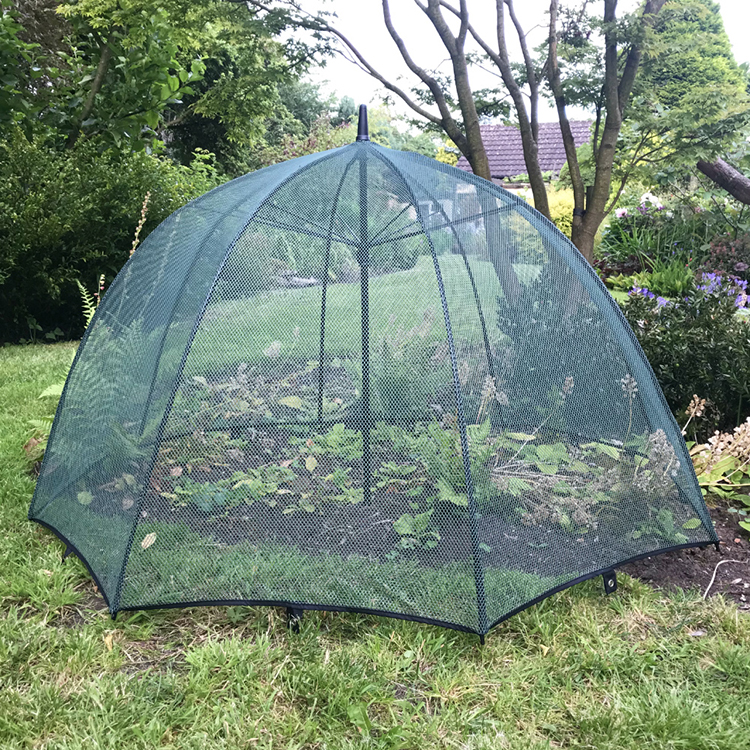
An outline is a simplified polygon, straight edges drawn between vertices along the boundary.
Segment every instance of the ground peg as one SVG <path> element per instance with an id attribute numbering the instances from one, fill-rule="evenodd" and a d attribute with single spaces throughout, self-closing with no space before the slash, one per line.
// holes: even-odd
<path id="1" fill-rule="evenodd" d="M 617 588 L 617 583 L 616 572 L 613 570 L 604 573 L 603 578 L 605 594 L 609 595 L 614 592 Z"/>
<path id="2" fill-rule="evenodd" d="M 288 626 L 295 634 L 299 634 L 299 624 L 303 617 L 304 611 L 301 609 L 293 607 L 287 607 L 286 611 L 288 620 Z"/>

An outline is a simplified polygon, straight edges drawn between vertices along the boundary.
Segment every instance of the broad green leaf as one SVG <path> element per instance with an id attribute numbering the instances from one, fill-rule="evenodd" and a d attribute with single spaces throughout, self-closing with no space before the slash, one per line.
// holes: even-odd
<path id="1" fill-rule="evenodd" d="M 728 455 L 721 458 L 713 467 L 710 473 L 711 476 L 720 476 L 725 473 L 730 473 L 736 470 L 739 466 L 739 462 L 737 458 L 730 455 Z"/>
<path id="2" fill-rule="evenodd" d="M 429 525 L 431 516 L 433 512 L 433 508 L 428 511 L 417 515 L 413 517 L 413 526 L 415 535 L 420 536 L 426 532 Z"/>
<path id="3" fill-rule="evenodd" d="M 512 433 L 508 432 L 510 433 L 505 433 L 505 436 L 514 440 L 525 442 L 535 440 L 537 436 L 523 433 Z"/>
<path id="4" fill-rule="evenodd" d="M 372 725 L 368 716 L 365 704 L 360 703 L 356 704 L 350 704 L 347 708 L 347 714 L 350 721 L 365 735 L 369 735 Z"/>
<path id="5" fill-rule="evenodd" d="M 471 443 L 476 445 L 485 442 L 489 436 L 491 425 L 488 417 L 482 424 L 476 425 L 467 425 L 466 429 L 468 438 Z"/>
<path id="6" fill-rule="evenodd" d="M 540 459 L 549 463 L 558 463 L 568 455 L 567 449 L 563 443 L 557 443 L 550 445 L 538 445 L 536 448 L 536 452 Z"/>
<path id="7" fill-rule="evenodd" d="M 614 459 L 619 459 L 620 455 L 620 450 L 614 446 L 596 442 L 583 445 L 580 447 L 587 449 L 595 449 L 598 453 L 606 455 Z"/>
<path id="8" fill-rule="evenodd" d="M 520 478 L 512 477 L 508 481 L 508 490 L 515 498 L 532 489 L 530 484 Z"/>
<path id="9" fill-rule="evenodd" d="M 688 530 L 697 528 L 701 526 L 701 521 L 697 518 L 692 518 L 685 522 L 681 527 Z"/>
<path id="10" fill-rule="evenodd" d="M 414 535 L 414 528 L 413 517 L 409 514 L 404 514 L 394 522 L 394 530 L 400 535 Z"/>
<path id="11" fill-rule="evenodd" d="M 314 456 L 310 455 L 305 459 L 305 466 L 307 470 L 311 473 L 314 471 L 318 464 L 317 460 Z"/>
<path id="12" fill-rule="evenodd" d="M 620 458 L 621 452 L 619 449 L 614 446 L 602 444 L 597 444 L 597 450 L 601 453 L 610 457 L 616 460 Z"/>
<path id="13" fill-rule="evenodd" d="M 159 112 L 153 109 L 145 112 L 144 118 L 148 126 L 153 129 L 157 128 L 159 120 Z"/>
<path id="14" fill-rule="evenodd" d="M 94 500 L 92 493 L 87 491 L 82 491 L 77 494 L 77 499 L 80 504 L 85 505 L 89 505 Z"/>
<path id="15" fill-rule="evenodd" d="M 574 490 L 568 483 L 563 480 L 561 480 L 552 487 L 552 491 L 557 494 L 564 495 L 569 495 L 573 494 Z"/>
<path id="16" fill-rule="evenodd" d="M 554 464 L 544 463 L 539 461 L 534 463 L 541 472 L 547 475 L 555 475 L 558 470 L 558 464 Z"/>
<path id="17" fill-rule="evenodd" d="M 279 399 L 278 403 L 293 409 L 301 409 L 303 404 L 302 399 L 298 396 L 287 396 Z"/>
<path id="18" fill-rule="evenodd" d="M 439 479 L 436 483 L 436 487 L 438 490 L 440 500 L 449 502 L 457 506 L 462 507 L 468 506 L 468 497 L 465 495 L 456 493 L 452 486 L 444 479 Z"/>

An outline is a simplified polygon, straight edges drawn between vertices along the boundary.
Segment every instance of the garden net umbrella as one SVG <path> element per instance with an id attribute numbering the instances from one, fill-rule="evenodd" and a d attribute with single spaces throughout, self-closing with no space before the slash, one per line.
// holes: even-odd
<path id="1" fill-rule="evenodd" d="M 567 238 L 523 201 L 489 182 L 417 154 L 392 151 L 369 141 L 363 126 L 355 144 L 268 167 L 220 186 L 171 215 L 142 243 L 112 284 L 81 343 L 62 396 L 29 515 L 56 533 L 85 562 L 112 611 L 224 603 L 367 612 L 434 623 L 484 635 L 492 625 L 561 588 L 600 574 L 614 586 L 613 567 L 642 556 L 717 541 L 683 439 L 635 337 L 600 280 Z"/>

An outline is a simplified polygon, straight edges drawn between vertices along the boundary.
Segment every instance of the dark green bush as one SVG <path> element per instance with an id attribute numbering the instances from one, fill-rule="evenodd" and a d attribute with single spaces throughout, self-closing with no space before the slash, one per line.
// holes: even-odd
<path id="1" fill-rule="evenodd" d="M 695 394 L 710 401 L 701 439 L 716 429 L 729 430 L 743 421 L 750 413 L 750 324 L 747 317 L 737 316 L 738 308 L 747 307 L 747 283 L 711 274 L 702 274 L 694 290 L 678 301 L 667 300 L 644 288 L 635 288 L 621 306 L 653 369 L 673 413 L 680 419 Z"/>
<path id="2" fill-rule="evenodd" d="M 72 151 L 58 151 L 30 141 L 18 130 L 0 145 L 0 344 L 29 336 L 30 327 L 42 332 L 61 329 L 66 337 L 78 337 L 84 329 L 76 278 L 93 291 L 99 274 L 104 274 L 108 285 L 128 258 L 145 193 L 151 193 L 147 219 L 141 239 L 178 207 L 215 186 L 220 180 L 207 155 L 201 155 L 187 168 L 145 153 L 124 154 L 112 151 L 100 152 L 92 142 L 83 143 Z"/>

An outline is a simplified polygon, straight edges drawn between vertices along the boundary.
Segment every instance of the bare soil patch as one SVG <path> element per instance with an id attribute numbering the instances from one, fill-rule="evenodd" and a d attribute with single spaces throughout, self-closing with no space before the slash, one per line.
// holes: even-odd
<path id="1" fill-rule="evenodd" d="M 656 588 L 671 589 L 700 590 L 702 594 L 709 585 L 716 570 L 716 576 L 708 595 L 722 594 L 736 602 L 741 610 L 750 611 L 750 542 L 745 531 L 739 527 L 737 514 L 729 512 L 727 507 L 720 505 L 709 509 L 715 527 L 720 540 L 719 551 L 713 544 L 702 550 L 695 548 L 667 553 L 641 560 L 622 567 L 623 571 L 648 583 Z"/>

